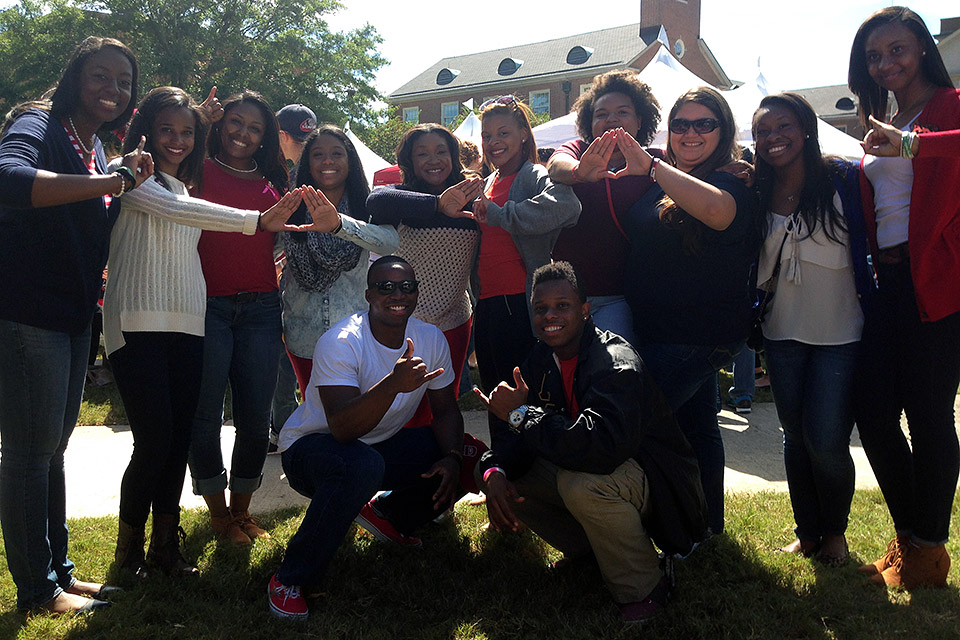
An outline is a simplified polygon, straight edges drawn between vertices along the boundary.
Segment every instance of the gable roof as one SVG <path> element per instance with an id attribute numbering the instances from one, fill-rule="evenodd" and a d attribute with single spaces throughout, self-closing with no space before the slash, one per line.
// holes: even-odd
<path id="1" fill-rule="evenodd" d="M 641 39 L 639 22 L 545 41 L 508 47 L 466 55 L 443 58 L 390 94 L 387 98 L 393 101 L 406 100 L 419 94 L 429 92 L 435 95 L 440 90 L 462 93 L 465 89 L 480 90 L 483 86 L 511 80 L 526 81 L 542 78 L 546 81 L 567 75 L 591 75 L 627 65 L 644 51 L 648 45 Z M 581 64 L 567 64 L 567 54 L 578 45 L 593 53 Z M 500 75 L 497 69 L 506 57 L 523 63 L 512 75 Z M 448 84 L 437 84 L 437 75 L 444 69 L 459 72 Z"/>
<path id="2" fill-rule="evenodd" d="M 829 85 L 818 87 L 795 89 L 790 90 L 802 96 L 810 103 L 818 117 L 824 119 L 840 117 L 858 117 L 856 108 L 857 98 L 849 89 L 847 85 Z M 852 108 L 842 109 L 837 103 L 845 98 L 850 101 L 839 104 L 852 105 Z"/>

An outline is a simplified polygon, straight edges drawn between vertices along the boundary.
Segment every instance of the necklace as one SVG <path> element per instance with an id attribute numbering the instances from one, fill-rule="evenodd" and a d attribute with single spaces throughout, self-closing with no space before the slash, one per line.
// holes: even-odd
<path id="1" fill-rule="evenodd" d="M 84 143 L 75 126 L 72 120 L 72 116 L 68 116 L 68 121 L 70 125 L 74 135 L 77 141 L 85 155 L 91 154 L 93 150 L 92 148 L 88 149 Z M 96 140 L 96 133 L 94 136 L 94 140 Z M 96 144 L 94 142 L 92 146 Z"/>
<path id="2" fill-rule="evenodd" d="M 253 173 L 258 171 L 259 167 L 257 161 L 253 158 L 254 167 L 251 169 L 238 169 L 227 164 L 223 162 L 215 155 L 213 158 L 216 162 L 222 166 L 238 173 Z"/>
<path id="3" fill-rule="evenodd" d="M 929 87 L 918 100 L 914 101 L 909 107 L 904 109 L 898 108 L 889 122 L 892 124 L 903 114 L 912 116 L 914 111 L 919 107 L 921 111 L 922 108 L 930 98 L 936 90 L 936 87 Z M 903 118 L 908 121 L 913 119 L 912 117 L 908 119 Z"/>

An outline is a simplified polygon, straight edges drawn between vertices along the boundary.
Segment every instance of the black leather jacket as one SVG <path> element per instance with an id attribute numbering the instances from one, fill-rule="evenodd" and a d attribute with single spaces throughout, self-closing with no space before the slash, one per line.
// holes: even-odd
<path id="1" fill-rule="evenodd" d="M 519 478 L 528 471 L 536 457 L 540 456 L 564 469 L 600 474 L 610 473 L 629 458 L 634 458 L 644 470 L 650 487 L 650 508 L 645 517 L 644 525 L 658 546 L 665 552 L 684 555 L 706 536 L 705 505 L 696 458 L 659 389 L 653 381 L 635 350 L 618 335 L 600 331 L 589 320 L 583 333 L 574 381 L 574 391 L 580 411 L 576 417 L 569 417 L 559 367 L 550 348 L 542 342 L 536 345 L 520 369 L 530 390 L 526 420 L 518 430 L 497 419 L 491 425 L 492 449 L 484 454 L 479 464 L 481 473 L 492 466 L 502 467 L 508 478 Z"/>

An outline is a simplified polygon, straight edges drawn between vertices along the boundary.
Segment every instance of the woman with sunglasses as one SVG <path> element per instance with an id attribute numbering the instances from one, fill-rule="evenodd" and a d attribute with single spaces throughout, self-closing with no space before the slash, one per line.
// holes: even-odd
<path id="1" fill-rule="evenodd" d="M 483 183 L 478 177 L 465 181 L 457 140 L 447 128 L 436 124 L 420 124 L 405 133 L 397 148 L 397 162 L 403 172 L 403 183 L 396 187 L 387 187 L 374 190 L 367 199 L 367 208 L 376 223 L 394 225 L 399 232 L 400 245 L 396 253 L 409 261 L 420 281 L 421 292 L 414 316 L 443 330 L 450 348 L 455 377 L 454 390 L 458 392 L 470 337 L 472 308 L 467 291 L 470 273 L 480 236 L 476 221 L 464 210 L 480 193 Z"/>
<path id="2" fill-rule="evenodd" d="M 960 467 L 960 455 L 953 408 L 960 377 L 960 191 L 960 94 L 953 86 L 938 48 L 920 16 L 906 7 L 888 7 L 873 14 L 858 29 L 850 55 L 849 86 L 859 99 L 860 116 L 865 129 L 862 183 L 867 227 L 879 288 L 876 302 L 866 315 L 861 344 L 861 368 L 855 384 L 855 415 L 861 440 L 891 513 L 896 534 L 882 558 L 862 568 L 876 584 L 945 587 L 950 558 L 945 548 Z M 890 118 L 887 111 L 890 91 L 896 99 L 897 109 Z M 901 432 L 900 412 L 906 412 L 909 439 Z"/>
<path id="3" fill-rule="evenodd" d="M 275 233 L 260 231 L 251 236 L 217 231 L 203 231 L 198 246 L 207 292 L 201 384 L 197 413 L 193 428 L 189 459 L 194 493 L 202 496 L 209 509 L 212 528 L 218 537 L 243 545 L 267 534 L 248 513 L 253 492 L 260 487 L 268 443 L 269 422 L 280 357 L 283 353 L 280 299 L 273 257 Z M 277 121 L 268 103 L 256 92 L 246 91 L 232 96 L 222 103 L 223 117 L 212 126 L 207 141 L 208 156 L 203 169 L 203 186 L 194 193 L 199 197 L 222 205 L 265 211 L 280 201 L 288 179 L 281 155 Z M 233 419 L 236 431 L 229 482 L 230 494 L 229 504 L 224 493 L 228 485 L 220 444 L 225 389 L 229 381 L 232 394 Z"/>
<path id="4" fill-rule="evenodd" d="M 867 247 L 857 168 L 842 159 L 821 156 L 816 115 L 812 107 L 799 94 L 785 93 L 764 97 L 753 118 L 753 133 L 757 152 L 756 173 L 765 239 L 758 263 L 758 283 L 768 291 L 764 309 L 763 333 L 772 390 L 783 432 L 784 461 L 798 538 L 781 550 L 813 557 L 831 566 L 843 565 L 849 557 L 845 535 L 856 474 L 848 446 L 853 427 L 852 396 L 856 356 L 865 312 L 873 290 L 873 281 L 867 261 Z"/>
<path id="5" fill-rule="evenodd" d="M 486 394 L 502 381 L 513 381 L 513 368 L 521 364 L 536 341 L 531 325 L 529 309 L 532 274 L 538 267 L 550 262 L 552 249 L 562 228 L 575 224 L 580 212 L 580 203 L 569 186 L 553 183 L 542 165 L 537 164 L 537 148 L 529 119 L 532 114 L 529 107 L 513 96 L 508 94 L 481 104 L 482 142 L 484 159 L 494 170 L 486 180 L 485 187 L 473 209 L 481 230 L 474 291 L 477 297 L 474 338 L 481 383 Z"/>
<path id="6" fill-rule="evenodd" d="M 717 370 L 730 363 L 743 347 L 751 324 L 754 299 L 751 272 L 759 248 L 755 196 L 737 176 L 717 170 L 740 157 L 735 139 L 736 127 L 728 104 L 716 90 L 703 86 L 683 94 L 670 109 L 667 157 L 662 161 L 649 154 L 633 137 L 621 129 L 615 132 L 616 143 L 626 159 L 626 167 L 615 175 L 648 175 L 656 184 L 631 208 L 625 226 L 631 242 L 625 275 L 625 296 L 632 309 L 638 351 L 666 397 L 697 456 L 708 512 L 708 523 L 714 534 L 722 532 L 724 455 L 723 444 L 717 420 Z"/>
<path id="7" fill-rule="evenodd" d="M 77 581 L 69 558 L 65 503 L 64 453 L 79 413 L 90 346 L 90 327 L 101 289 L 101 277 L 107 258 L 110 232 L 120 211 L 120 196 L 141 184 L 152 173 L 153 164 L 140 139 L 114 172 L 109 171 L 98 134 L 125 125 L 133 111 L 138 87 L 138 64 L 129 47 L 111 38 L 89 37 L 77 45 L 49 99 L 17 105 L 8 116 L 0 143 L 0 265 L 5 281 L 0 290 L 0 510 L 6 560 L 17 590 L 17 608 L 58 614 L 101 606 L 107 590 L 100 584 Z"/>
<path id="8" fill-rule="evenodd" d="M 631 311 L 623 296 L 623 275 L 630 244 L 622 225 L 630 208 L 653 183 L 648 176 L 625 176 L 613 180 L 610 172 L 622 169 L 626 161 L 617 146 L 614 131 L 621 128 L 644 146 L 651 142 L 660 121 L 659 105 L 649 86 L 639 80 L 635 70 L 618 70 L 595 76 L 589 90 L 581 95 L 572 108 L 577 114 L 577 127 L 580 139 L 564 144 L 553 155 L 547 164 L 550 177 L 556 182 L 571 185 L 583 208 L 577 225 L 562 230 L 553 251 L 553 259 L 570 261 L 581 278 L 590 302 L 591 314 L 598 328 L 611 331 L 633 343 L 635 338 Z"/>
<path id="9" fill-rule="evenodd" d="M 370 252 L 388 256 L 396 250 L 399 240 L 396 229 L 390 225 L 372 224 L 365 203 L 370 191 L 360 158 L 353 143 L 339 127 L 327 124 L 315 129 L 306 139 L 293 180 L 298 187 L 312 186 L 322 195 L 322 206 L 313 208 L 302 205 L 290 220 L 295 223 L 315 223 L 321 230 L 305 233 L 283 233 L 281 238 L 286 256 L 286 284 L 283 294 L 284 340 L 302 395 L 308 387 L 317 340 L 333 324 L 365 308 L 366 275 Z"/>

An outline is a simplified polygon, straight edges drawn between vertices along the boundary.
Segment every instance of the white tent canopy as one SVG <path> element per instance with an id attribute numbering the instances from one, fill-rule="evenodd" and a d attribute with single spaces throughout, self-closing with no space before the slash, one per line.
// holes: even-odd
<path id="1" fill-rule="evenodd" d="M 372 189 L 374 174 L 380 170 L 392 166 L 391 164 L 381 158 L 364 144 L 351 130 L 348 122 L 344 128 L 347 136 L 354 145 L 360 158 L 368 184 Z"/>
<path id="2" fill-rule="evenodd" d="M 650 86 L 660 105 L 662 118 L 652 145 L 662 147 L 666 146 L 667 118 L 670 109 L 678 97 L 691 88 L 709 84 L 684 67 L 664 47 L 660 47 L 656 55 L 638 75 L 641 80 Z M 757 78 L 735 89 L 722 92 L 730 106 L 738 127 L 738 142 L 746 146 L 753 146 L 751 127 L 753 114 L 764 96 L 769 92 L 766 80 L 759 72 Z M 576 113 L 571 113 L 538 126 L 533 130 L 538 146 L 555 148 L 578 137 L 576 130 Z M 823 152 L 858 159 L 863 155 L 857 140 L 845 134 L 818 118 L 818 131 Z"/>
<path id="3" fill-rule="evenodd" d="M 464 120 L 452 133 L 460 140 L 466 140 L 472 142 L 477 145 L 478 149 L 482 148 L 481 129 L 481 122 L 478 116 L 471 111 Z"/>

